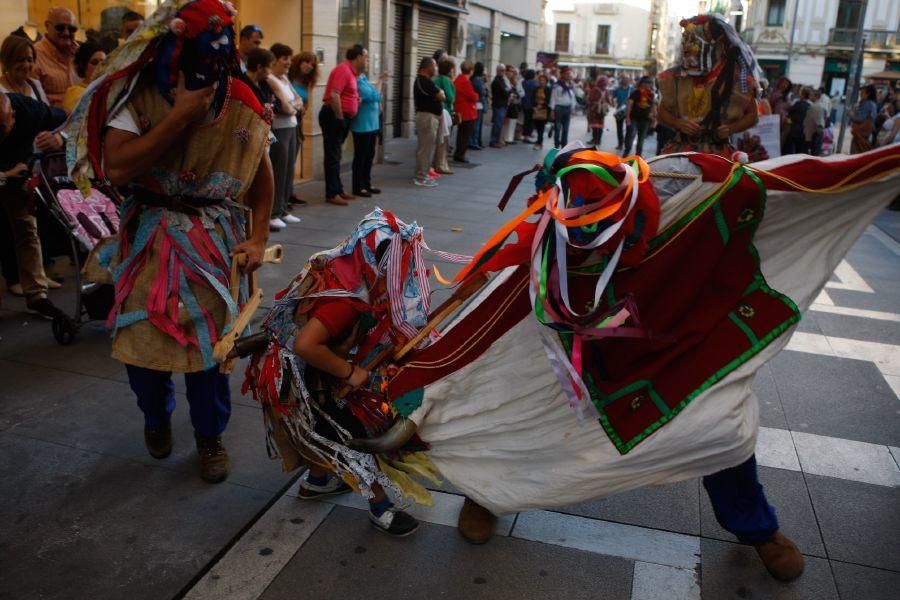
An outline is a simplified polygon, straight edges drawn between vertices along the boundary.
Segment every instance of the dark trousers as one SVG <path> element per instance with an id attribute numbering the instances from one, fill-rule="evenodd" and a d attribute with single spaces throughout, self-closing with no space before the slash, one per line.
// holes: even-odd
<path id="1" fill-rule="evenodd" d="M 621 149 L 624 147 L 626 132 L 626 126 L 625 121 L 624 114 L 618 113 L 615 119 L 616 123 L 617 141 L 617 149 Z M 618 114 L 622 114 L 621 118 Z M 628 128 L 632 127 L 629 124 Z"/>
<path id="2" fill-rule="evenodd" d="M 599 147 L 602 141 L 603 127 L 599 127 L 591 128 L 592 140 L 592 145 Z"/>
<path id="3" fill-rule="evenodd" d="M 650 123 L 649 119 L 632 119 L 632 124 L 627 128 L 625 143 L 623 152 L 623 156 L 627 156 L 630 152 L 636 136 L 637 138 L 637 146 L 634 154 L 641 156 L 643 152 L 643 147 L 649 128 Z"/>
<path id="4" fill-rule="evenodd" d="M 368 190 L 372 187 L 371 180 L 371 175 L 372 167 L 376 151 L 377 141 L 379 132 L 377 130 L 369 132 L 352 132 L 354 143 L 354 153 L 352 167 L 352 190 L 354 194 L 363 190 Z"/>
<path id="5" fill-rule="evenodd" d="M 231 408 L 228 375 L 220 372 L 218 366 L 208 370 L 185 374 L 186 393 L 190 408 L 190 417 L 194 430 L 200 435 L 206 437 L 216 437 L 222 434 L 228 424 Z M 167 425 L 176 406 L 172 373 L 126 365 L 130 387 L 136 395 L 139 408 L 143 411 L 146 426 L 156 428 Z"/>
<path id="6" fill-rule="evenodd" d="M 473 128 L 476 121 L 472 120 L 467 121 L 461 121 L 457 127 L 456 147 L 454 152 L 453 159 L 461 162 L 465 160 L 466 152 L 468 148 L 468 141 L 471 137 Z"/>
<path id="7" fill-rule="evenodd" d="M 547 121 L 539 120 L 533 121 L 534 129 L 536 132 L 536 142 L 535 142 L 538 147 L 542 147 L 544 139 L 544 132 Z"/>
<path id="8" fill-rule="evenodd" d="M 469 147 L 482 148 L 482 128 L 483 124 L 484 110 L 478 110 L 478 115 L 473 124 L 469 143 Z"/>
<path id="9" fill-rule="evenodd" d="M 275 183 L 273 205 L 271 213 L 272 218 L 286 216 L 290 197 L 293 192 L 294 170 L 298 149 L 297 131 L 295 127 L 272 129 L 277 141 L 270 146 L 270 155 Z"/>
<path id="10" fill-rule="evenodd" d="M 755 454 L 742 464 L 703 478 L 703 484 L 709 496 L 717 520 L 722 527 L 737 537 L 741 543 L 752 544 L 766 541 L 780 527 L 773 507 L 767 501 L 763 488 L 758 479 Z"/>
<path id="11" fill-rule="evenodd" d="M 503 133 L 503 127 L 507 109 L 506 107 L 492 108 L 492 120 L 490 138 L 490 145 L 496 145 L 502 141 Z"/>
<path id="12" fill-rule="evenodd" d="M 340 176 L 342 146 L 349 132 L 349 118 L 338 119 L 329 105 L 324 105 L 320 111 L 319 116 L 319 122 L 322 133 L 324 152 L 324 163 L 326 190 L 326 197 L 334 197 L 344 192 Z"/>
<path id="13" fill-rule="evenodd" d="M 534 128 L 533 115 L 533 107 L 528 109 L 524 109 L 524 118 L 523 129 L 522 134 L 524 138 L 529 138 L 532 133 Z"/>
<path id="14" fill-rule="evenodd" d="M 823 135 L 820 131 L 814 134 L 810 143 L 809 153 L 813 156 L 822 156 Z"/>
<path id="15" fill-rule="evenodd" d="M 567 106 L 557 106 L 555 109 L 555 120 L 554 143 L 555 147 L 560 148 L 568 144 L 568 136 L 571 113 L 571 107 Z"/>

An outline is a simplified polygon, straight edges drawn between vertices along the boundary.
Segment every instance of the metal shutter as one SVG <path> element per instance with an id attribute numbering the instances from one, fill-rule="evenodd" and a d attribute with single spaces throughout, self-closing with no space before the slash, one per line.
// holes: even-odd
<path id="1" fill-rule="evenodd" d="M 406 37 L 407 15 L 409 9 L 404 5 L 394 4 L 393 32 L 394 50 L 392 69 L 392 77 L 389 100 L 392 104 L 391 111 L 394 137 L 400 137 L 402 133 L 403 109 L 404 100 L 403 95 L 403 84 L 409 73 L 404 67 L 407 49 L 405 41 Z"/>
<path id="2" fill-rule="evenodd" d="M 419 23 L 417 40 L 418 44 L 418 55 L 415 67 L 418 68 L 418 62 L 424 57 L 433 55 L 436 50 L 441 49 L 451 53 L 450 44 L 453 18 L 424 11 L 419 12 Z"/>

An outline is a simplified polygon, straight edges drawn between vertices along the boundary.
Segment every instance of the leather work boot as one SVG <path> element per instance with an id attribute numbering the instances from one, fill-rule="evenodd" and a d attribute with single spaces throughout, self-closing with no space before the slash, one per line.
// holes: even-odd
<path id="1" fill-rule="evenodd" d="M 172 439 L 171 426 L 167 424 L 161 427 L 153 428 L 145 426 L 144 433 L 145 445 L 150 455 L 154 458 L 159 459 L 163 459 L 169 456 L 172 451 Z"/>
<path id="2" fill-rule="evenodd" d="M 754 545 L 759 556 L 772 577 L 780 581 L 787 582 L 797 579 L 804 572 L 804 559 L 796 544 L 784 536 L 780 531 L 776 531 L 768 540 Z"/>
<path id="3" fill-rule="evenodd" d="M 222 443 L 221 436 L 213 437 L 205 437 L 201 436 L 195 432 L 198 453 L 200 457 L 201 465 L 201 478 L 208 483 L 218 483 L 224 481 L 227 477 L 229 473 L 230 467 L 228 454 Z"/>
<path id="4" fill-rule="evenodd" d="M 464 539 L 470 543 L 478 545 L 483 544 L 490 540 L 495 530 L 497 518 L 494 514 L 466 496 L 464 504 L 460 511 L 458 521 L 458 530 Z"/>

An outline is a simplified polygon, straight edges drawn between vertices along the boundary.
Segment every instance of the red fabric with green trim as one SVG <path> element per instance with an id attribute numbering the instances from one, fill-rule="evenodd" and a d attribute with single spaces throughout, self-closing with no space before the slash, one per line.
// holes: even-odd
<path id="1" fill-rule="evenodd" d="M 760 272 L 758 256 L 751 242 L 765 206 L 764 191 L 751 176 L 736 172 L 731 185 L 718 199 L 714 196 L 651 241 L 652 254 L 637 267 L 617 272 L 603 302 L 609 305 L 630 295 L 640 310 L 642 326 L 650 331 L 650 339 L 613 338 L 584 343 L 584 375 L 603 427 L 619 451 L 624 454 L 678 414 L 694 398 L 749 359 L 801 317 L 792 300 L 768 287 Z M 585 302 L 593 291 L 594 276 L 582 276 L 576 290 Z"/>

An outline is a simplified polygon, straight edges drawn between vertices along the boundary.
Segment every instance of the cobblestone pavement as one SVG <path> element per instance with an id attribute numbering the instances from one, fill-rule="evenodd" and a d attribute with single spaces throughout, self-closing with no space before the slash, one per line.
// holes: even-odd
<path id="1" fill-rule="evenodd" d="M 788 535 L 796 540 L 806 556 L 806 575 L 790 585 L 771 580 L 751 550 L 719 528 L 697 479 L 553 510 L 519 514 L 500 520 L 499 535 L 486 546 L 469 546 L 453 530 L 462 497 L 449 487 L 435 493 L 435 507 L 415 511 L 425 523 L 413 537 L 395 540 L 371 530 L 361 503 L 350 495 L 328 504 L 296 499 L 296 473 L 284 473 L 266 454 L 260 413 L 251 398 L 240 396 L 240 365 L 232 379 L 234 412 L 225 439 L 233 460 L 233 474 L 220 486 L 200 482 L 182 385 L 174 423 L 175 452 L 162 462 L 150 458 L 143 447 L 142 422 L 121 367 L 109 358 L 109 337 L 98 323 L 85 325 L 71 347 L 54 343 L 48 325 L 22 313 L 22 301 L 5 295 L 0 320 L 0 598 L 106 599 L 223 598 L 458 598 L 749 599 L 896 599 L 900 580 L 900 213 L 885 212 L 860 238 L 802 322 L 790 345 L 760 372 L 754 385 L 761 405 L 762 428 L 757 451 L 761 479 Z M 441 178 L 437 189 L 425 189 L 412 185 L 414 142 L 399 139 L 387 145 L 387 163 L 376 167 L 377 204 L 424 226 L 431 247 L 469 254 L 506 218 L 495 207 L 511 175 L 531 166 L 543 156 L 527 144 L 468 153 L 474 163 Z M 286 247 L 286 263 L 259 272 L 268 297 L 287 282 L 312 252 L 335 245 L 376 202 L 360 199 L 343 208 L 323 204 L 321 182 L 299 187 L 311 204 L 295 211 L 304 221 L 271 237 Z M 52 297 L 63 305 L 71 304 L 70 278 Z M 615 133 L 606 131 L 603 148 L 612 149 Z M 585 131 L 583 120 L 575 120 L 572 135 Z M 525 199 L 523 188 L 512 203 Z"/>

